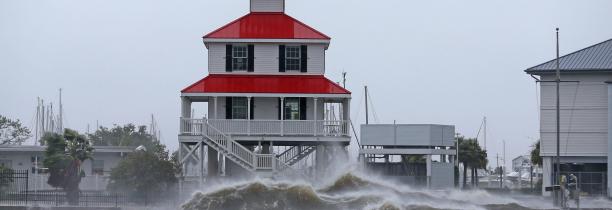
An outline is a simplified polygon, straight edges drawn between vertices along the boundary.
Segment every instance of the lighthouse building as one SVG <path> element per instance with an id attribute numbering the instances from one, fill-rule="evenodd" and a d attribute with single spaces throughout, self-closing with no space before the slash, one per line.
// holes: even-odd
<path id="1" fill-rule="evenodd" d="M 208 75 L 185 88 L 181 92 L 181 108 L 179 140 L 180 146 L 179 154 L 184 176 L 200 181 L 217 176 L 241 176 L 257 174 L 269 176 L 287 173 L 297 173 L 311 176 L 326 170 L 327 164 L 336 152 L 343 152 L 350 141 L 350 106 L 351 92 L 325 77 L 325 53 L 330 43 L 330 37 L 285 14 L 285 0 L 250 0 L 250 12 L 224 26 L 205 35 L 203 41 L 208 53 Z M 198 118 L 191 116 L 193 103 L 207 103 L 207 118 Z"/>

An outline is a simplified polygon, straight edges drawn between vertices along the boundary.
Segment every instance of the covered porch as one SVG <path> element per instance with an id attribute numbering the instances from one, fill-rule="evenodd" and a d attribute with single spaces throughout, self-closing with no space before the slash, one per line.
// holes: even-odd
<path id="1" fill-rule="evenodd" d="M 313 96 L 307 97 L 303 95 L 284 95 L 254 96 L 246 94 L 232 94 L 232 96 L 182 96 L 182 114 L 180 120 L 180 136 L 196 136 L 201 135 L 202 126 L 207 124 L 226 134 L 233 136 L 242 136 L 246 141 L 251 137 L 333 137 L 350 138 L 350 98 L 346 97 Z M 203 103 L 207 105 L 207 117 L 192 117 L 192 103 Z"/>

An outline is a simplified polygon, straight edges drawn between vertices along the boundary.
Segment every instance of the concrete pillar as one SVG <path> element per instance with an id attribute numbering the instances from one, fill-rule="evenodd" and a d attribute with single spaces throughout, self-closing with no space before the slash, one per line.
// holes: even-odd
<path id="1" fill-rule="evenodd" d="M 543 176 L 542 185 L 542 195 L 545 196 L 551 196 L 551 192 L 546 192 L 545 189 L 546 186 L 552 186 L 552 176 L 553 170 L 552 157 L 548 157 L 550 156 L 546 157 L 542 157 L 543 161 L 543 165 L 542 167 L 543 171 L 542 172 Z"/>
<path id="2" fill-rule="evenodd" d="M 427 179 L 427 187 L 430 188 L 431 186 L 431 172 L 432 162 L 432 158 L 430 154 L 427 154 L 426 157 L 426 169 L 427 175 L 426 173 Z"/>
<path id="3" fill-rule="evenodd" d="M 199 178 L 200 188 L 204 187 L 203 186 L 204 178 L 204 165 L 205 143 L 203 142 L 201 142 L 199 148 L 199 169 L 200 170 L 199 173 L 200 177 Z"/>
<path id="4" fill-rule="evenodd" d="M 219 163 L 218 152 L 214 149 L 210 147 L 208 147 L 208 154 L 207 152 L 208 158 L 208 165 L 207 163 L 208 168 L 207 169 L 208 173 L 208 177 L 209 179 L 217 177 L 219 173 Z"/>
<path id="5" fill-rule="evenodd" d="M 324 171 L 327 167 L 327 162 L 328 164 L 327 158 L 327 154 L 326 147 L 323 145 L 318 145 L 316 146 L 315 163 L 315 176 L 317 177 L 321 177 Z"/>

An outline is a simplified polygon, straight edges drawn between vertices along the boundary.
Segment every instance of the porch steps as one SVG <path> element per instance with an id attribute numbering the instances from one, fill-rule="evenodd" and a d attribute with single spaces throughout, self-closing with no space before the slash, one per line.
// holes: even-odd
<path id="1" fill-rule="evenodd" d="M 253 172 L 264 175 L 275 174 L 281 174 L 281 172 L 300 173 L 294 169 L 284 161 L 280 159 L 273 154 L 261 154 L 255 153 L 234 140 L 229 136 L 210 125 L 207 121 L 203 121 L 202 126 L 197 130 L 201 130 L 200 134 L 203 136 L 203 141 L 209 146 L 230 160 L 247 170 Z"/>
<path id="2" fill-rule="evenodd" d="M 290 166 L 291 166 L 298 162 L 309 155 L 316 150 L 316 146 L 294 146 L 289 149 L 278 155 L 277 154 L 277 158 L 278 158 L 286 164 Z"/>

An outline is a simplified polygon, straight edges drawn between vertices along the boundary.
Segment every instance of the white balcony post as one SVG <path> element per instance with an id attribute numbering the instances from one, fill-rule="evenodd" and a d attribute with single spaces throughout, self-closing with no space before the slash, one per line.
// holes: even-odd
<path id="1" fill-rule="evenodd" d="M 214 105 L 214 119 L 219 119 L 217 110 L 218 102 L 217 98 L 219 97 L 215 96 L 213 97 Z"/>
<path id="2" fill-rule="evenodd" d="M 251 97 L 247 97 L 247 135 L 250 135 L 251 129 L 250 130 L 251 126 L 251 120 L 252 120 L 250 116 L 251 116 Z"/>
<path id="3" fill-rule="evenodd" d="M 346 98 L 348 99 L 345 99 L 342 105 L 343 107 L 343 118 L 341 124 L 341 135 L 351 136 L 350 135 L 349 129 L 350 131 L 350 98 Z"/>
<path id="4" fill-rule="evenodd" d="M 192 122 L 188 120 L 191 118 L 191 103 L 192 103 L 190 99 L 186 97 L 181 97 L 181 119 L 185 119 L 182 121 L 185 121 L 185 124 L 183 128 L 185 130 L 181 130 L 181 133 L 186 132 L 188 133 L 193 132 L 192 129 Z"/>
<path id="5" fill-rule="evenodd" d="M 280 114 L 281 116 L 280 115 L 281 123 L 281 130 L 280 128 L 281 132 L 280 135 L 283 136 L 284 134 L 284 97 L 281 97 L 280 100 L 281 101 L 280 106 L 280 112 L 281 110 Z"/>
<path id="6" fill-rule="evenodd" d="M 313 106 L 314 114 L 313 119 L 314 123 L 313 123 L 314 128 L 313 133 L 314 131 L 314 136 L 317 136 L 317 107 L 318 103 L 317 105 L 318 98 L 314 97 L 316 98 L 313 98 L 314 103 L 313 101 L 314 107 Z"/>

